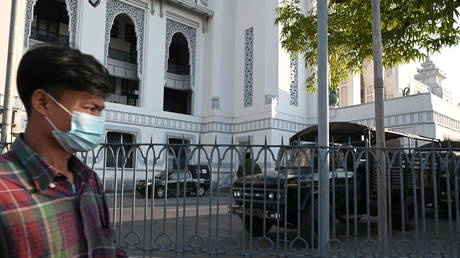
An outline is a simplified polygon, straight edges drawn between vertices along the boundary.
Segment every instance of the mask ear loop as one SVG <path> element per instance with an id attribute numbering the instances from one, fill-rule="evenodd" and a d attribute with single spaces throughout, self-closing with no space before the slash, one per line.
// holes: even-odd
<path id="1" fill-rule="evenodd" d="M 52 99 L 55 103 L 68 113 L 68 114 L 72 116 L 72 113 L 65 107 L 60 103 L 52 96 L 50 94 L 46 93 L 48 97 Z"/>
<path id="2" fill-rule="evenodd" d="M 60 131 L 54 124 L 46 115 L 45 118 L 48 122 L 53 128 L 55 131 Z"/>
<path id="3" fill-rule="evenodd" d="M 60 107 L 70 115 L 72 116 L 72 113 L 60 103 L 52 96 L 50 94 L 46 93 L 47 96 L 51 99 Z M 48 122 L 53 128 L 56 131 L 62 131 L 60 130 L 59 130 L 51 120 L 46 116 L 45 117 L 45 118 Z"/>

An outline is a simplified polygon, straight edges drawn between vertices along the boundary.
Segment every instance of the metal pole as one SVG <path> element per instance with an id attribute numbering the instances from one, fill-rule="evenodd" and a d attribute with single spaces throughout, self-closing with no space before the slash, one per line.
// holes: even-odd
<path id="1" fill-rule="evenodd" d="M 373 46 L 374 78 L 375 112 L 377 157 L 381 163 L 381 168 L 377 169 L 378 175 L 377 193 L 378 203 L 378 227 L 379 239 L 384 257 L 389 255 L 389 237 L 388 232 L 389 228 L 388 221 L 387 182 L 385 153 L 383 149 L 385 146 L 384 123 L 384 94 L 383 75 L 382 52 L 382 46 L 380 20 L 380 0 L 372 0 L 371 4 L 372 14 L 372 26 Z"/>
<path id="2" fill-rule="evenodd" d="M 13 83 L 14 85 L 13 77 L 14 66 L 13 64 L 15 51 L 14 50 L 14 45 L 16 42 L 16 37 L 17 39 L 15 28 L 16 19 L 17 1 L 15 0 L 11 0 L 11 10 L 10 23 L 9 34 L 8 53 L 6 73 L 6 82 L 4 91 L 3 112 L 2 122 L 1 141 L 3 143 L 11 141 L 12 120 L 13 108 Z"/>
<path id="3" fill-rule="evenodd" d="M 319 150 L 319 174 L 320 186 L 319 203 L 319 240 L 320 256 L 325 257 L 327 254 L 327 246 L 329 238 L 329 203 L 329 164 L 328 151 L 327 147 L 329 146 L 329 106 L 328 95 L 329 91 L 328 82 L 328 34 L 327 21 L 328 17 L 327 10 L 327 0 L 317 0 L 317 13 L 318 49 L 318 137 L 320 149 Z"/>

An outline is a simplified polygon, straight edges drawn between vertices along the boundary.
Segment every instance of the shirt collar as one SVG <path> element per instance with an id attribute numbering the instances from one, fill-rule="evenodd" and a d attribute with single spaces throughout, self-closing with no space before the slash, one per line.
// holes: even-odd
<path id="1" fill-rule="evenodd" d="M 12 148 L 19 160 L 31 177 L 36 189 L 41 192 L 47 189 L 54 178 L 58 173 L 58 171 L 44 160 L 24 142 L 23 138 L 23 134 L 20 134 L 13 143 Z M 87 172 L 86 166 L 80 162 L 77 158 L 72 155 L 69 161 L 69 170 L 73 171 L 75 176 L 74 180 L 79 180 L 83 175 L 79 172 Z"/>

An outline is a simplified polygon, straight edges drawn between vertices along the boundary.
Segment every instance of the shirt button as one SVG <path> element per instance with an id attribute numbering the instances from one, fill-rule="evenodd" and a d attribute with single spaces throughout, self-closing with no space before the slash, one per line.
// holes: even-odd
<path id="1" fill-rule="evenodd" d="M 55 188 L 57 186 L 53 183 L 50 183 L 49 187 L 51 188 Z"/>

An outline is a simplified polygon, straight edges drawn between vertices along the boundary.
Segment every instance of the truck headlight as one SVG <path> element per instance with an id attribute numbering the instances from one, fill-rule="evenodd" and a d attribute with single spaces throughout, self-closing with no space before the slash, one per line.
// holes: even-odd
<path id="1" fill-rule="evenodd" d="M 272 192 L 268 193 L 268 198 L 271 200 L 273 200 L 275 196 L 276 195 Z"/>
<path id="2" fill-rule="evenodd" d="M 238 190 L 234 191 L 233 190 L 233 195 L 236 199 L 237 198 L 241 197 L 241 192 Z"/>

